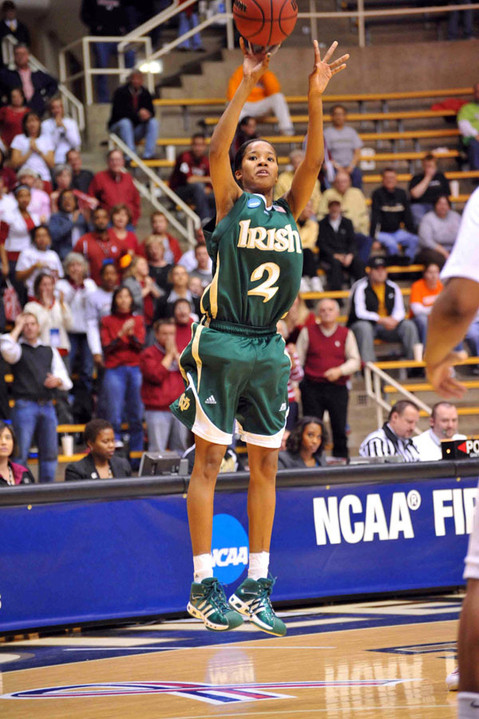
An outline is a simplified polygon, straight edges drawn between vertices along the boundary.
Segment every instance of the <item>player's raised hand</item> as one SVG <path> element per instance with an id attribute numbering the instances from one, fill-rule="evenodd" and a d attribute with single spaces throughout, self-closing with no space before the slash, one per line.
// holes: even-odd
<path id="1" fill-rule="evenodd" d="M 322 60 L 318 43 L 315 39 L 314 44 L 314 65 L 313 70 L 309 77 L 309 89 L 310 93 L 316 93 L 322 95 L 328 84 L 332 76 L 346 68 L 346 63 L 349 58 L 349 54 L 345 54 L 338 59 L 330 63 L 329 60 L 339 44 L 335 40 L 326 53 Z"/>
<path id="2" fill-rule="evenodd" d="M 426 374 L 427 378 L 434 388 L 436 392 L 446 399 L 461 398 L 466 391 L 466 387 L 455 378 L 453 372 L 453 365 L 464 360 L 468 355 L 463 351 L 451 351 L 444 359 L 444 360 L 436 365 L 431 365 L 427 363 L 427 355 L 426 358 Z"/>
<path id="3" fill-rule="evenodd" d="M 244 56 L 243 63 L 243 75 L 254 84 L 259 80 L 268 68 L 271 55 L 267 48 L 261 48 L 260 52 L 255 52 L 250 43 L 246 43 L 242 37 L 240 39 L 240 46 Z"/>

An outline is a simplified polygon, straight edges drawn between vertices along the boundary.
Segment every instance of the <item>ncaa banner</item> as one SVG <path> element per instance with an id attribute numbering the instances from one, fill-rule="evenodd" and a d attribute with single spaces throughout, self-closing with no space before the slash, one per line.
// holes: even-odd
<path id="1" fill-rule="evenodd" d="M 76 501 L 0 508 L 2 547 L 0 562 L 0 631 L 184 612 L 192 579 L 192 562 L 184 494 L 97 501 Z M 277 577 L 274 600 L 283 601 L 456 586 L 462 584 L 463 561 L 472 524 L 477 479 L 431 479 L 396 483 L 346 484 L 317 487 L 279 488 L 271 554 L 271 573 Z M 246 577 L 249 550 L 247 530 L 246 491 L 220 492 L 216 494 L 212 552 L 215 576 L 227 586 L 227 594 Z"/>

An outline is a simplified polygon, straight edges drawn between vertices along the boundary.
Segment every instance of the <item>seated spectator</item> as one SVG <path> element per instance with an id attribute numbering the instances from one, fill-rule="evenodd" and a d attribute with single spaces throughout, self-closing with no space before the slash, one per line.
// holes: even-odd
<path id="1" fill-rule="evenodd" d="M 62 191 L 72 189 L 72 173 L 69 165 L 60 164 L 55 166 L 52 172 L 53 178 L 54 189 L 50 195 L 51 208 L 53 213 L 58 212 L 58 202 L 59 196 Z"/>
<path id="2" fill-rule="evenodd" d="M 305 155 L 304 151 L 300 149 L 294 149 L 289 154 L 289 158 L 292 169 L 284 171 L 279 174 L 278 179 L 274 188 L 274 198 L 277 199 L 285 195 L 290 190 L 293 178 L 296 171 L 304 159 Z M 321 196 L 321 191 L 319 181 L 316 181 L 314 189 L 310 199 L 312 212 L 316 217 L 318 214 Z"/>
<path id="3" fill-rule="evenodd" d="M 60 96 L 56 96 L 49 101 L 48 106 L 50 117 L 42 122 L 41 131 L 42 135 L 48 137 L 54 149 L 54 160 L 56 164 L 65 164 L 67 161 L 67 153 L 71 150 L 80 150 L 81 144 L 81 137 L 77 122 L 73 119 L 65 116 L 63 101 Z"/>
<path id="4" fill-rule="evenodd" d="M 416 327 L 412 320 L 405 319 L 405 308 L 400 288 L 397 284 L 388 279 L 386 262 L 384 258 L 375 255 L 368 263 L 370 270 L 369 275 L 357 281 L 353 286 L 351 294 L 351 301 L 348 325 L 352 330 L 356 338 L 361 358 L 364 363 L 376 361 L 374 346 L 374 339 L 378 338 L 386 342 L 398 342 L 402 344 L 404 356 L 408 359 L 414 359 L 414 346 L 418 343 L 419 339 Z"/>
<path id="5" fill-rule="evenodd" d="M 409 184 L 409 190 L 412 216 L 417 229 L 422 218 L 427 212 L 432 211 L 436 201 L 441 196 L 449 196 L 451 192 L 449 182 L 443 173 L 438 171 L 437 161 L 433 154 L 427 154 L 422 160 L 422 172 L 413 176 Z"/>
<path id="6" fill-rule="evenodd" d="M 6 191 L 10 192 L 14 189 L 18 182 L 16 173 L 9 167 L 5 167 L 5 156 L 4 152 L 0 148 L 0 177 L 2 178 Z"/>
<path id="7" fill-rule="evenodd" d="M 168 294 L 160 298 L 157 304 L 157 317 L 160 318 L 172 317 L 175 303 L 179 299 L 186 299 L 198 317 L 200 314 L 200 303 L 198 299 L 193 297 L 188 287 L 189 277 L 188 273 L 184 267 L 177 265 L 171 269 L 168 277 L 168 281 L 171 288 Z"/>
<path id="8" fill-rule="evenodd" d="M 373 240 L 370 235 L 370 225 L 369 212 L 365 196 L 360 189 L 351 186 L 351 177 L 345 169 L 338 169 L 333 181 L 332 187 L 325 190 L 320 199 L 318 215 L 318 221 L 322 220 L 328 213 L 329 203 L 331 199 L 339 200 L 341 204 L 341 215 L 353 223 L 355 238 L 358 248 L 358 253 L 363 262 L 367 263 L 370 253 Z"/>
<path id="9" fill-rule="evenodd" d="M 420 343 L 426 345 L 427 323 L 433 304 L 442 290 L 443 285 L 440 279 L 440 268 L 438 264 L 431 262 L 425 266 L 422 278 L 414 282 L 411 287 L 411 291 L 409 303 L 410 313 L 418 331 Z"/>
<path id="10" fill-rule="evenodd" d="M 388 255 L 400 255 L 400 247 L 411 264 L 416 254 L 418 239 L 415 230 L 409 202 L 405 191 L 397 187 L 397 174 L 393 168 L 385 168 L 382 173 L 382 185 L 373 192 L 372 197 L 371 226 L 370 233 L 385 249 Z"/>
<path id="11" fill-rule="evenodd" d="M 49 98 L 57 92 L 58 86 L 57 80 L 43 71 L 31 69 L 29 62 L 30 60 L 28 46 L 18 43 L 14 49 L 14 69 L 3 68 L 0 72 L 0 94 L 6 96 L 14 88 L 21 87 L 23 91 L 27 104 L 38 117 L 42 117 L 45 111 L 45 105 Z"/>
<path id="12" fill-rule="evenodd" d="M 281 90 L 280 84 L 275 74 L 270 70 L 266 70 L 252 91 L 243 107 L 240 115 L 240 119 L 247 115 L 257 118 L 273 114 L 277 117 L 280 133 L 286 135 L 294 135 L 294 129 L 285 97 Z M 229 79 L 227 90 L 227 98 L 228 102 L 232 99 L 243 78 L 243 66 L 239 65 Z"/>
<path id="13" fill-rule="evenodd" d="M 134 256 L 129 266 L 124 274 L 122 285 L 129 289 L 133 298 L 133 302 L 132 313 L 143 315 L 148 343 L 152 332 L 157 300 L 165 294 L 149 274 L 149 267 L 146 259 L 141 256 Z"/>
<path id="14" fill-rule="evenodd" d="M 93 407 L 92 399 L 93 383 L 93 358 L 88 344 L 87 335 L 86 307 L 89 296 L 98 289 L 94 281 L 87 277 L 88 273 L 88 265 L 84 257 L 80 253 L 69 252 L 64 261 L 65 279 L 60 279 L 56 285 L 57 292 L 62 294 L 66 305 L 70 307 L 72 316 L 72 324 L 68 334 L 70 344 L 69 365 L 72 377 L 75 377 L 73 391 L 74 400 L 72 410 L 74 423 L 83 423 L 91 418 Z"/>
<path id="15" fill-rule="evenodd" d="M 206 138 L 203 133 L 195 133 L 192 138 L 190 149 L 179 154 L 176 160 L 175 166 L 170 177 L 170 188 L 185 202 L 193 205 L 195 211 L 204 224 L 214 216 L 214 199 L 210 175 L 210 168 L 207 150 Z"/>
<path id="16" fill-rule="evenodd" d="M 30 188 L 20 184 L 15 191 L 15 197 L 17 205 L 14 209 L 6 211 L 2 218 L 6 231 L 5 248 L 10 270 L 10 280 L 14 286 L 19 296 L 21 304 L 24 304 L 26 300 L 26 290 L 23 282 L 17 282 L 15 278 L 16 264 L 19 256 L 22 251 L 30 247 L 31 241 L 30 233 L 33 228 L 40 223 L 40 219 L 35 215 L 30 214 L 28 210 L 31 199 L 31 195 Z"/>
<path id="17" fill-rule="evenodd" d="M 0 350 L 4 360 L 12 366 L 13 379 L 12 392 L 15 403 L 12 415 L 12 422 L 18 441 L 18 451 L 16 455 L 19 464 L 25 467 L 34 435 L 38 443 L 39 467 L 39 482 L 53 482 L 55 478 L 58 449 L 57 420 L 53 401 L 58 389 L 68 391 L 73 386 L 56 348 L 44 345 L 40 338 L 40 328 L 36 318 L 32 313 L 24 312 L 15 319 L 15 325 L 10 334 L 5 334 L 0 337 Z"/>
<path id="18" fill-rule="evenodd" d="M 101 369 L 104 365 L 100 334 L 100 327 L 101 319 L 111 313 L 113 294 L 119 283 L 119 275 L 117 269 L 112 261 L 106 261 L 102 266 L 100 270 L 100 286 L 93 292 L 87 296 L 85 307 L 85 316 L 88 345 L 92 354 L 97 369 Z"/>
<path id="19" fill-rule="evenodd" d="M 448 197 L 442 195 L 436 199 L 433 210 L 424 215 L 419 226 L 419 251 L 416 257 L 416 261 L 422 264 L 434 262 L 442 268 L 455 242 L 461 221 L 461 216 L 456 211 L 452 210 Z"/>
<path id="20" fill-rule="evenodd" d="M 41 135 L 41 126 L 40 117 L 35 112 L 29 111 L 23 118 L 22 122 L 23 134 L 17 135 L 13 140 L 11 144 L 11 164 L 13 168 L 17 170 L 24 167 L 28 167 L 38 173 L 43 182 L 43 189 L 50 194 L 52 190 L 51 175 L 50 171 L 54 164 L 54 150 L 51 141 L 46 137 Z"/>
<path id="21" fill-rule="evenodd" d="M 322 279 L 317 275 L 318 266 L 317 259 L 317 243 L 319 231 L 319 226 L 313 213 L 311 201 L 308 201 L 298 218 L 296 222 L 299 232 L 303 249 L 303 263 L 302 276 L 300 286 L 300 292 L 321 292 L 323 289 Z"/>
<path id="22" fill-rule="evenodd" d="M 67 189 L 61 191 L 58 197 L 58 211 L 51 215 L 49 223 L 49 228 L 52 240 L 52 247 L 62 260 L 72 251 L 73 247 L 81 237 L 88 232 L 88 224 L 84 215 L 80 210 L 78 206 L 78 201 L 73 190 Z"/>
<path id="23" fill-rule="evenodd" d="M 174 303 L 173 310 L 173 316 L 176 326 L 176 345 L 180 354 L 187 346 L 191 338 L 191 327 L 194 321 L 195 317 L 192 316 L 192 308 L 190 303 L 185 299 L 179 299 Z"/>
<path id="24" fill-rule="evenodd" d="M 198 277 L 202 284 L 203 289 L 212 282 L 212 263 L 205 244 L 197 244 L 195 248 L 196 267 L 190 272 L 190 277 Z"/>
<path id="25" fill-rule="evenodd" d="M 51 237 L 47 225 L 38 225 L 31 230 L 31 246 L 21 252 L 18 258 L 16 266 L 16 278 L 17 282 L 22 282 L 26 284 L 28 299 L 34 300 L 34 283 L 36 278 L 41 272 L 50 274 L 56 280 L 63 276 L 63 268 L 59 256 L 54 250 L 50 249 L 51 243 Z"/>
<path id="26" fill-rule="evenodd" d="M 164 246 L 164 260 L 169 264 L 174 265 L 179 263 L 182 256 L 182 251 L 178 241 L 174 236 L 167 232 L 168 226 L 168 222 L 166 216 L 161 212 L 156 211 L 151 214 L 150 219 L 152 231 L 149 237 L 154 237 L 160 240 Z"/>
<path id="27" fill-rule="evenodd" d="M 120 478 L 131 477 L 131 467 L 125 458 L 115 455 L 115 438 L 112 425 L 108 421 L 101 419 L 94 419 L 86 424 L 84 432 L 84 440 L 89 452 L 83 459 L 68 465 L 65 470 L 65 481 Z"/>
<path id="28" fill-rule="evenodd" d="M 415 462 L 420 460 L 419 452 L 412 438 L 414 434 L 419 417 L 419 408 L 409 400 L 400 400 L 391 407 L 387 421 L 381 428 L 370 433 L 363 441 L 360 446 L 359 455 L 365 457 L 399 457 L 406 462 Z"/>
<path id="29" fill-rule="evenodd" d="M 242 117 L 237 126 L 237 128 L 230 150 L 230 158 L 233 163 L 236 153 L 244 142 L 252 139 L 256 139 L 260 136 L 257 131 L 257 123 L 254 117 L 247 115 Z"/>
<path id="30" fill-rule="evenodd" d="M 323 299 L 317 304 L 317 321 L 302 328 L 299 334 L 296 346 L 300 362 L 304 369 L 305 376 L 300 386 L 304 414 L 318 416 L 321 420 L 325 411 L 329 413 L 333 438 L 333 456 L 348 458 L 347 425 L 347 414 L 349 395 L 348 385 L 349 377 L 361 368 L 361 360 L 356 341 L 352 331 L 338 324 L 340 309 L 338 303 L 332 299 Z"/>
<path id="31" fill-rule="evenodd" d="M 66 161 L 70 166 L 72 170 L 72 187 L 75 189 L 87 194 L 91 183 L 95 175 L 89 170 L 83 169 L 82 164 L 82 157 L 80 151 L 76 150 L 69 150 L 66 155 Z"/>
<path id="32" fill-rule="evenodd" d="M 48 223 L 51 215 L 51 204 L 49 194 L 35 185 L 40 176 L 37 172 L 29 167 L 23 167 L 17 174 L 18 184 L 25 185 L 30 189 L 31 199 L 27 209 L 32 216 L 37 216 L 42 223 Z"/>
<path id="33" fill-rule="evenodd" d="M 139 243 L 137 235 L 127 227 L 131 227 L 132 219 L 132 214 L 129 208 L 126 204 L 121 203 L 116 205 L 112 208 L 110 213 L 111 225 L 111 230 L 114 236 L 128 251 L 131 256 L 138 255 L 144 256 L 144 249 Z"/>
<path id="34" fill-rule="evenodd" d="M 169 405 L 181 395 L 184 389 L 184 385 L 179 366 L 180 353 L 176 344 L 176 326 L 173 318 L 156 321 L 154 325 L 155 342 L 143 351 L 140 357 L 140 368 L 143 380 L 141 391 L 141 395 L 145 410 L 145 417 L 148 435 L 148 451 L 163 451 L 167 449 L 183 452 L 188 446 L 189 430 L 170 412 Z"/>
<path id="35" fill-rule="evenodd" d="M 123 154 L 120 150 L 114 149 L 107 154 L 107 169 L 96 173 L 88 189 L 88 194 L 98 199 L 101 207 L 109 213 L 115 205 L 124 204 L 128 206 L 132 214 L 132 225 L 136 226 L 141 213 L 141 205 L 139 192 L 135 186 L 131 177 L 125 169 L 125 163 Z"/>
<path id="36" fill-rule="evenodd" d="M 108 124 L 109 132 L 117 134 L 130 149 L 136 153 L 136 144 L 141 140 L 145 140 L 143 159 L 150 159 L 155 157 L 159 128 L 154 109 L 152 95 L 143 84 L 143 74 L 138 70 L 132 70 L 127 83 L 117 88 L 113 96 L 111 114 Z"/>
<path id="37" fill-rule="evenodd" d="M 9 103 L 0 108 L 0 137 L 6 149 L 9 149 L 14 137 L 23 133 L 23 128 L 22 124 L 23 118 L 31 109 L 25 105 L 25 97 L 21 87 L 13 87 L 9 93 Z"/>
<path id="38" fill-rule="evenodd" d="M 459 130 L 462 137 L 462 141 L 467 151 L 470 170 L 479 170 L 479 82 L 473 86 L 473 101 L 462 106 L 458 113 L 457 117 Z"/>
<path id="39" fill-rule="evenodd" d="M 35 479 L 27 467 L 11 462 L 11 457 L 16 455 L 18 452 L 14 430 L 11 424 L 7 424 L 2 420 L 0 420 L 0 488 L 3 486 L 15 486 L 21 484 L 33 484 Z"/>
<path id="40" fill-rule="evenodd" d="M 345 277 L 352 282 L 365 276 L 365 266 L 358 253 L 353 225 L 351 221 L 342 216 L 340 202 L 332 198 L 329 202 L 328 214 L 319 224 L 319 236 L 317 242 L 317 246 L 319 250 L 319 264 L 326 272 L 329 290 L 341 290 Z"/>
<path id="41" fill-rule="evenodd" d="M 181 257 L 176 264 L 183 266 L 189 273 L 193 270 L 196 264 L 195 249 L 196 245 L 194 247 L 189 249 L 184 252 Z M 195 236 L 196 244 L 202 244 L 206 244 L 203 229 L 202 227 L 198 227 L 195 231 Z M 211 266 L 212 268 L 212 261 Z"/>
<path id="42" fill-rule="evenodd" d="M 346 169 L 351 178 L 352 186 L 361 189 L 362 185 L 362 175 L 359 166 L 361 151 L 363 143 L 358 134 L 352 127 L 346 124 L 347 120 L 347 111 L 344 106 L 337 104 L 331 107 L 330 113 L 332 124 L 324 128 L 324 138 L 334 168 L 337 172 L 340 168 Z"/>
<path id="43" fill-rule="evenodd" d="M 155 235 L 151 235 L 144 241 L 145 250 L 149 268 L 149 274 L 157 285 L 165 292 L 169 292 L 170 287 L 168 283 L 168 275 L 174 264 L 169 264 L 165 259 L 165 247 L 162 239 Z"/>
<path id="44" fill-rule="evenodd" d="M 442 455 L 441 442 L 444 440 L 450 441 L 455 440 L 466 439 L 466 435 L 457 433 L 458 427 L 458 415 L 456 407 L 452 403 L 445 401 L 439 401 L 432 408 L 431 416 L 429 420 L 430 428 L 414 438 L 414 443 L 419 453 L 419 460 L 432 462 L 442 460 Z"/>
<path id="45" fill-rule="evenodd" d="M 298 423 L 286 440 L 286 450 L 279 452 L 278 463 L 278 470 L 284 469 L 311 468 L 321 466 L 325 466 L 326 462 L 324 454 L 324 447 L 327 441 L 327 435 L 323 423 L 320 419 L 313 416 L 304 416 Z"/>
<path id="46" fill-rule="evenodd" d="M 17 12 L 15 3 L 11 0 L 4 0 L 1 7 L 2 13 L 2 18 L 0 22 L 0 45 L 4 38 L 8 36 L 16 41 L 16 43 L 22 44 L 28 47 L 32 44 L 28 27 L 17 18 Z M 4 55 L 2 46 L 2 52 L 1 65 L 6 66 L 8 62 L 8 54 Z"/>
<path id="47" fill-rule="evenodd" d="M 96 284 L 100 285 L 100 272 L 105 260 L 111 260 L 118 266 L 121 257 L 126 253 L 127 249 L 122 242 L 118 241 L 115 236 L 112 229 L 108 227 L 109 223 L 109 216 L 107 210 L 99 206 L 92 214 L 93 230 L 79 238 L 73 249 L 83 255 L 89 263 L 90 269 L 90 275 Z"/>
<path id="48" fill-rule="evenodd" d="M 110 315 L 102 318 L 100 330 L 105 369 L 102 388 L 104 395 L 104 409 L 106 416 L 113 426 L 115 435 L 115 446 L 123 447 L 121 426 L 124 415 L 128 418 L 129 447 L 131 452 L 143 451 L 143 429 L 142 425 L 143 409 L 140 393 L 141 389 L 140 354 L 144 346 L 145 334 L 143 317 L 132 313 L 133 298 L 129 289 L 124 286 L 114 290 Z M 132 468 L 138 468 L 139 460 L 135 459 L 131 461 Z"/>
<path id="49" fill-rule="evenodd" d="M 24 312 L 35 316 L 39 325 L 40 337 L 43 344 L 56 348 L 62 357 L 66 357 L 70 350 L 70 344 L 68 333 L 72 328 L 72 316 L 70 307 L 65 303 L 63 295 L 60 293 L 58 298 L 55 297 L 55 278 L 43 271 L 36 276 L 33 286 L 34 300 L 27 303 L 24 308 Z"/>

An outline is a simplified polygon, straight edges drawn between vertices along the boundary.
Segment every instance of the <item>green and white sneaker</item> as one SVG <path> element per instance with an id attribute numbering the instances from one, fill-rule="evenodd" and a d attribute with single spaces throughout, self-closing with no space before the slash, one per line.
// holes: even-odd
<path id="1" fill-rule="evenodd" d="M 249 617 L 250 621 L 263 631 L 276 636 L 284 636 L 288 630 L 282 620 L 277 617 L 271 604 L 270 596 L 274 582 L 274 578 L 260 578 L 258 581 L 247 577 L 237 589 L 235 593 L 229 598 L 229 604 L 238 612 Z"/>
<path id="2" fill-rule="evenodd" d="M 192 583 L 189 602 L 187 606 L 187 610 L 190 615 L 203 621 L 207 629 L 214 631 L 223 631 L 233 629 L 241 625 L 243 620 L 240 614 L 232 609 L 228 604 L 223 590 L 217 578 L 212 577 L 204 579 L 201 583 Z"/>

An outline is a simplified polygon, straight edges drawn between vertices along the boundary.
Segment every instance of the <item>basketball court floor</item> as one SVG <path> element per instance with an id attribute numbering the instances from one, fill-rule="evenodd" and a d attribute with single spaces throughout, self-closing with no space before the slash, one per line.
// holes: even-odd
<path id="1" fill-rule="evenodd" d="M 456 695 L 446 690 L 444 678 L 456 666 L 455 641 L 462 596 L 454 594 L 437 597 L 363 602 L 280 612 L 289 627 L 286 638 L 272 638 L 249 625 L 225 634 L 208 632 L 195 620 L 129 624 L 120 627 L 60 632 L 50 636 L 26 635 L 0 643 L 0 718 L 5 719 L 201 719 L 235 717 L 253 719 L 298 719 L 355 717 L 359 719 L 452 718 L 456 716 Z"/>

